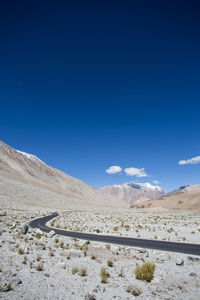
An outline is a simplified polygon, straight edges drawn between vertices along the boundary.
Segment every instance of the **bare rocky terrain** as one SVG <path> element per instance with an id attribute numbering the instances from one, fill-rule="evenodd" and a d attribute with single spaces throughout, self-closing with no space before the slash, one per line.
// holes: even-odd
<path id="1" fill-rule="evenodd" d="M 26 235 L 21 232 L 23 223 L 42 214 L 39 212 L 8 210 L 1 212 L 0 221 L 1 238 L 0 247 L 0 270 L 1 274 L 0 285 L 0 299 L 67 299 L 71 300 L 88 299 L 167 299 L 199 299 L 200 287 L 200 257 L 191 256 L 182 254 L 140 249 L 94 242 L 77 240 L 43 233 L 39 229 L 33 230 L 30 229 Z M 155 272 L 152 280 L 149 282 L 136 279 L 134 271 L 137 266 L 141 266 L 145 262 L 150 262 L 155 264 Z M 102 267 L 106 272 L 110 276 L 102 277 Z M 59 216 L 55 224 L 59 223 Z M 97 227 L 101 228 L 100 221 L 98 226 Z"/>

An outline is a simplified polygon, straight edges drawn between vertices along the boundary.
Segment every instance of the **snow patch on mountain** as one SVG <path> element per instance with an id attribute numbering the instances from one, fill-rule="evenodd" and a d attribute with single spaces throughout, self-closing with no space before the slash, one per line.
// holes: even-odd
<path id="1" fill-rule="evenodd" d="M 43 163 L 45 163 L 41 160 L 36 156 L 32 154 L 29 154 L 25 152 L 20 151 L 15 149 L 17 152 L 23 155 L 29 159 L 33 160 L 34 161 L 41 161 L 39 162 Z"/>
<path id="2" fill-rule="evenodd" d="M 140 202 L 145 200 L 158 198 L 165 195 L 166 191 L 159 186 L 157 185 L 153 185 L 149 183 L 143 183 L 130 182 L 119 185 L 115 185 L 105 186 L 101 189 L 106 193 L 113 195 L 119 199 L 124 201 L 131 205 L 136 202 Z"/>

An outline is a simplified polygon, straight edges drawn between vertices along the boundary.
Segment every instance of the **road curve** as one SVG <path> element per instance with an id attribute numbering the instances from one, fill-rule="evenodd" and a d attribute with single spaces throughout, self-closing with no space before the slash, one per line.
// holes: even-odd
<path id="1" fill-rule="evenodd" d="M 193 255 L 200 255 L 200 244 L 194 244 L 174 242 L 162 241 L 156 240 L 152 240 L 136 238 L 131 238 L 114 236 L 95 234 L 67 231 L 49 227 L 45 225 L 48 221 L 58 216 L 58 212 L 50 215 L 33 220 L 29 222 L 29 226 L 33 228 L 38 228 L 44 232 L 48 232 L 53 229 L 56 234 L 69 237 L 80 239 L 109 243 L 127 246 L 132 247 L 146 248 L 151 249 L 164 251 L 175 252 Z"/>

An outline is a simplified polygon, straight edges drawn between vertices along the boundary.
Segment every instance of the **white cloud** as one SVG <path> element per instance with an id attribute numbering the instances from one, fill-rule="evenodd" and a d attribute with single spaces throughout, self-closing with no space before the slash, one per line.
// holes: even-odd
<path id="1" fill-rule="evenodd" d="M 131 176 L 142 177 L 146 177 L 147 175 L 147 173 L 146 173 L 144 168 L 138 169 L 140 168 L 129 167 L 131 168 L 125 168 L 124 170 L 127 176 Z"/>
<path id="2" fill-rule="evenodd" d="M 161 183 L 157 180 L 153 180 L 153 183 L 155 184 L 159 184 Z"/>
<path id="3" fill-rule="evenodd" d="M 106 173 L 110 174 L 114 174 L 118 173 L 122 171 L 122 168 L 119 166 L 113 166 L 109 167 L 106 171 Z"/>
<path id="4" fill-rule="evenodd" d="M 177 163 L 180 165 L 192 164 L 196 164 L 200 163 L 200 156 L 198 156 L 193 158 L 185 160 L 181 160 Z"/>

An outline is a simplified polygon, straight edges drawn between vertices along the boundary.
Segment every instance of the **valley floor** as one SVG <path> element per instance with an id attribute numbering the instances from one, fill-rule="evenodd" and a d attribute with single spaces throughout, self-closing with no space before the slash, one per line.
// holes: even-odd
<path id="1" fill-rule="evenodd" d="M 179 299 L 199 299 L 200 289 L 200 257 L 191 256 L 182 254 L 126 247 L 94 242 L 77 240 L 43 233 L 38 230 L 29 230 L 27 234 L 21 234 L 22 225 L 33 218 L 41 216 L 41 212 L 31 212 L 19 210 L 11 210 L 7 209 L 5 213 L 1 212 L 0 223 L 1 240 L 0 245 L 0 299 L 62 299 L 75 300 L 84 299 L 88 300 L 97 299 L 107 300 L 114 299 Z M 75 230 L 133 236 L 138 237 L 138 234 L 142 237 L 157 238 L 182 241 L 185 236 L 185 241 L 199 243 L 200 227 L 198 214 L 166 212 L 161 213 L 138 211 L 110 213 L 98 212 L 94 213 L 81 211 L 83 212 L 61 213 L 51 225 L 69 230 Z M 155 263 L 155 272 L 152 282 L 137 280 L 134 273 L 136 266 L 140 266 L 145 262 Z M 103 267 L 109 274 L 103 284 L 101 274 Z"/>
<path id="2" fill-rule="evenodd" d="M 179 242 L 198 243 L 200 242 L 200 213 L 196 212 L 180 211 L 157 211 L 136 209 L 132 209 L 128 211 L 102 212 L 87 212 L 81 211 L 60 213 L 58 216 L 47 224 L 52 227 L 59 228 L 67 230 L 83 232 L 104 234 L 129 237 L 138 238 L 163 240 Z"/>

